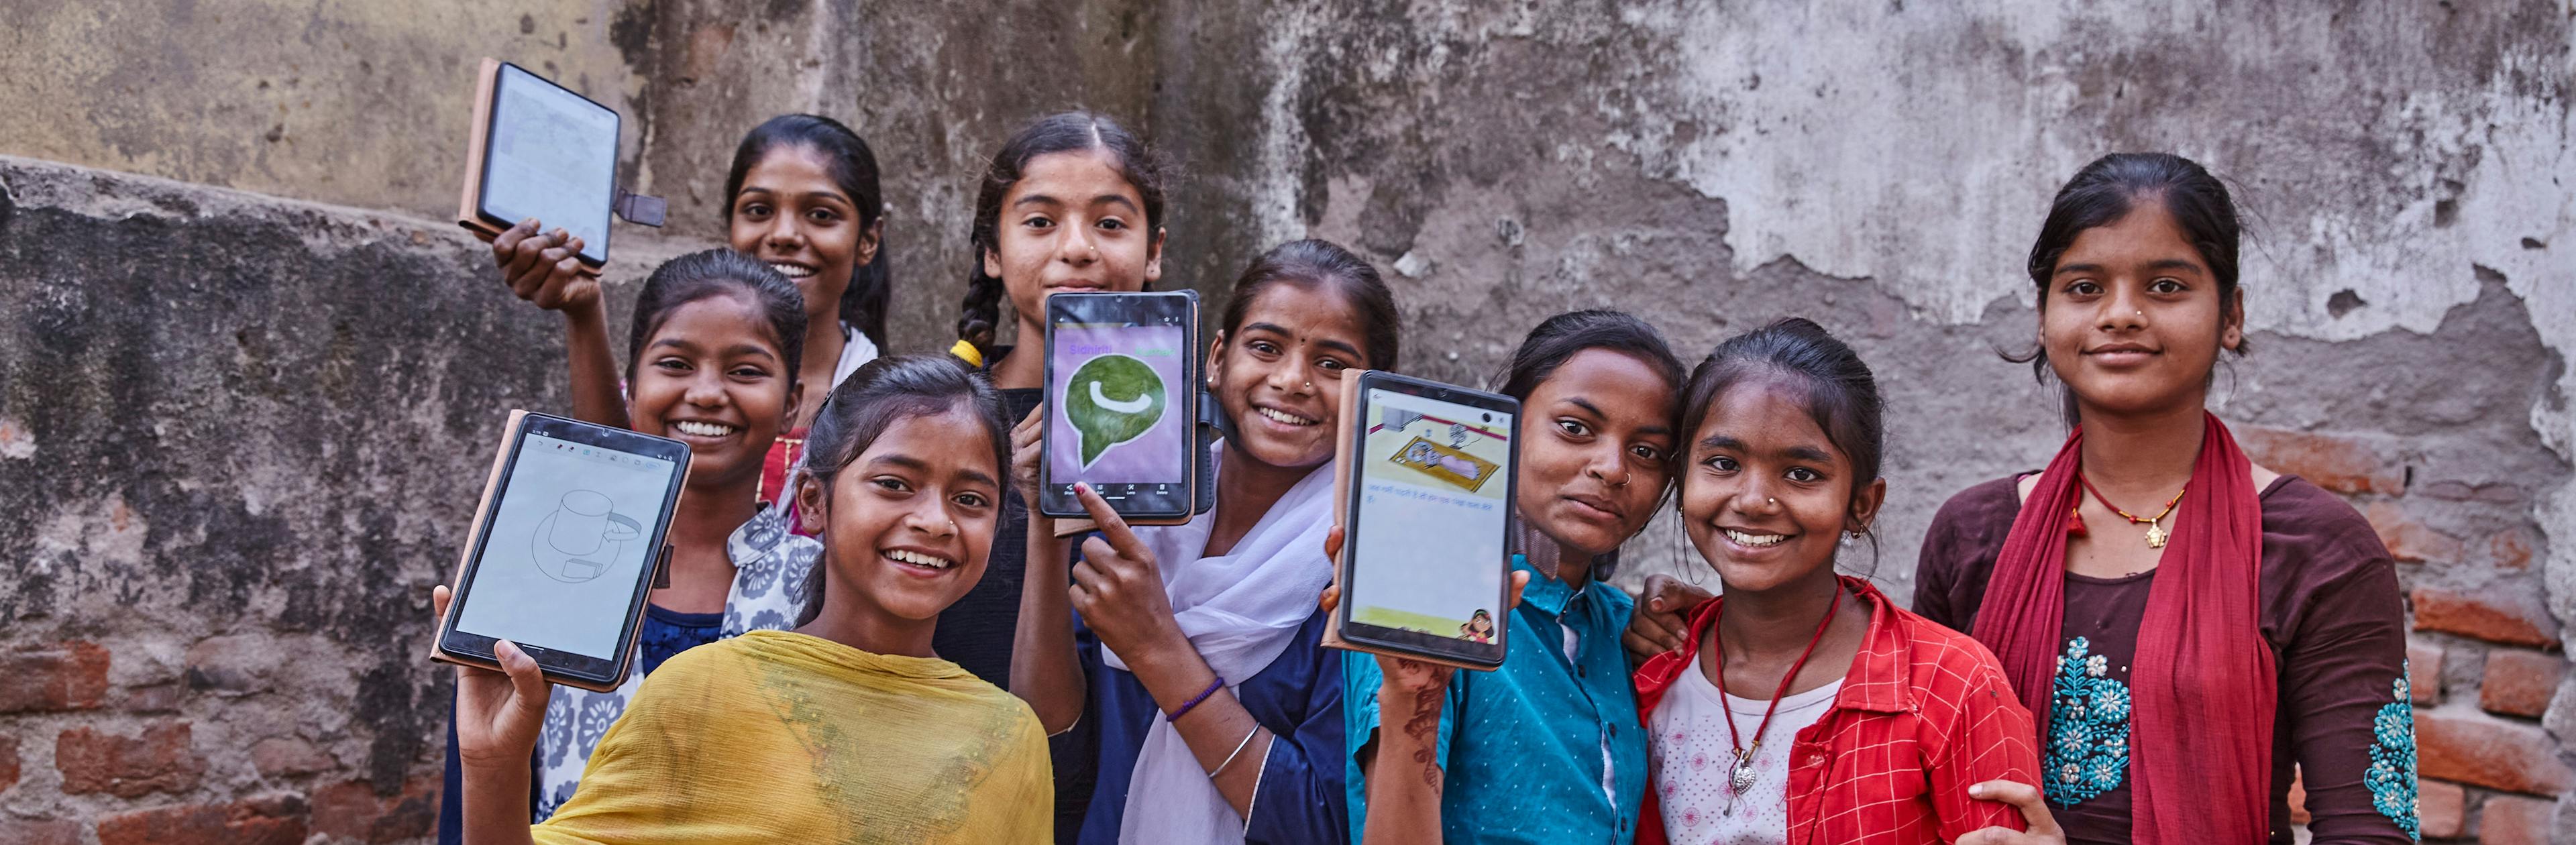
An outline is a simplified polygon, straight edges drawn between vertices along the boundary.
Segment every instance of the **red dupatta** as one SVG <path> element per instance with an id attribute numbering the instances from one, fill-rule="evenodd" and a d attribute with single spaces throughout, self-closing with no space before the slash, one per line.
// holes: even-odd
<path id="1" fill-rule="evenodd" d="M 2277 693 L 2275 660 L 2259 629 L 2260 502 L 2251 480 L 2250 464 L 2223 423 L 2205 412 L 2205 434 L 2167 546 L 2162 554 L 2139 629 L 2131 679 L 2133 737 L 2129 745 L 2134 842 L 2157 844 L 2261 841 L 2268 835 L 2272 744 Z M 2062 634 L 2068 517 L 2080 502 L 2080 427 L 2068 438 L 2022 506 L 1998 557 L 1972 635 L 1993 650 L 2046 738 Z"/>

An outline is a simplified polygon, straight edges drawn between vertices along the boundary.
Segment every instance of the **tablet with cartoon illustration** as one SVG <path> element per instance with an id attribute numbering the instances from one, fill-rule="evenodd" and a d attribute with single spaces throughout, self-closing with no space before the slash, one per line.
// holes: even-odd
<path id="1" fill-rule="evenodd" d="M 666 552 L 665 535 L 686 474 L 690 453 L 681 442 L 542 414 L 514 411 L 460 564 L 450 608 L 437 635 L 434 659 L 497 668 L 492 649 L 496 641 L 507 638 L 536 660 L 551 681 L 585 689 L 612 690 L 624 680 L 648 593 Z"/>
<path id="2" fill-rule="evenodd" d="M 1325 644 L 1476 669 L 1499 667 L 1505 651 L 1501 618 L 1508 604 L 1509 536 L 1516 445 L 1512 437 L 1519 404 L 1510 397 L 1378 371 L 1344 374 L 1343 427 L 1337 449 L 1344 550 L 1336 571 L 1342 594 Z"/>
<path id="3" fill-rule="evenodd" d="M 1198 471 L 1206 460 L 1198 452 L 1199 379 L 1196 294 L 1187 290 L 1155 293 L 1060 293 L 1048 297 L 1046 326 L 1047 418 L 1042 440 L 1043 477 L 1038 512 L 1053 517 L 1085 517 L 1072 485 L 1087 482 L 1130 523 L 1151 524 L 1185 521 L 1195 510 Z"/>

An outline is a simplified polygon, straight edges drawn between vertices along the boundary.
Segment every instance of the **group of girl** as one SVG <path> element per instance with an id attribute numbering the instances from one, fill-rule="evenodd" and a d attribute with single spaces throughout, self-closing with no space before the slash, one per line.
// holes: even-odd
<path id="1" fill-rule="evenodd" d="M 1168 170 L 1142 140 L 1110 119 L 1079 111 L 1039 119 L 1000 148 L 978 186 L 960 344 L 945 354 L 882 357 L 888 284 L 877 162 L 859 137 L 825 117 L 784 115 L 746 135 L 727 178 L 729 248 L 675 258 L 645 280 L 619 370 L 596 281 L 576 272 L 577 241 L 529 220 L 492 244 L 499 271 L 517 296 L 565 315 L 575 415 L 687 441 L 692 452 L 667 585 L 654 588 L 631 680 L 612 694 L 552 687 L 513 645 L 496 647 L 504 671 L 458 669 L 442 842 L 1796 842 L 2290 841 L 2285 794 L 2302 777 L 2316 842 L 2406 841 L 2413 833 L 2413 754 L 2394 568 L 2366 523 L 2313 485 L 2251 465 L 2204 405 L 2221 351 L 2243 352 L 2234 211 L 2222 185 L 2175 156 L 2111 156 L 2088 167 L 2058 195 L 2030 261 L 2042 309 L 2033 367 L 2065 384 L 2072 436 L 2048 469 L 1968 489 L 1943 508 L 1925 544 L 1912 612 L 1836 566 L 1886 501 L 1881 395 L 1860 357 L 1816 324 L 1791 318 L 1728 340 L 1687 370 L 1652 325 L 1611 310 L 1562 313 L 1534 329 L 1496 385 L 1523 404 L 1507 662 L 1478 673 L 1322 648 L 1340 536 L 1330 511 L 1339 384 L 1351 370 L 1400 367 L 1395 295 L 1368 262 L 1324 240 L 1279 245 L 1236 279 L 1205 355 L 1206 390 L 1223 412 L 1215 508 L 1179 526 L 1129 526 L 1082 488 L 1095 527 L 1072 539 L 1026 507 L 1036 488 L 1043 356 L 993 344 L 1006 298 L 1026 340 L 1057 290 L 1146 290 L 1161 278 Z M 1625 544 L 1669 501 L 1721 587 L 1718 597 L 1653 578 L 1643 601 L 1604 584 Z"/>

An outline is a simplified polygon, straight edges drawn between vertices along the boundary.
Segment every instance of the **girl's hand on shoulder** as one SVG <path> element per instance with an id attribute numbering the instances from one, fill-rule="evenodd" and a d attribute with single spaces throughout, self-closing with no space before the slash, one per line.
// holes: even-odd
<path id="1" fill-rule="evenodd" d="M 1077 484 L 1074 491 L 1100 532 L 1082 544 L 1082 560 L 1072 567 L 1071 605 L 1104 645 L 1117 653 L 1131 665 L 1149 659 L 1156 648 L 1188 646 L 1177 625 L 1155 556 L 1116 512 L 1087 484 Z"/>
<path id="2" fill-rule="evenodd" d="M 551 233 L 543 232 L 537 220 L 531 217 L 501 234 L 491 243 L 496 262 L 515 295 L 549 311 L 594 306 L 599 300 L 599 284 L 597 278 L 583 274 L 579 254 L 585 243 L 559 227 Z"/>
<path id="3" fill-rule="evenodd" d="M 2021 812 L 2028 826 L 2028 831 L 2015 831 L 2002 827 L 1989 827 L 1970 832 L 1958 840 L 1958 845 L 2062 845 L 2066 841 L 2046 805 L 2041 791 L 2032 785 L 2006 780 L 1996 780 L 1978 783 L 1968 787 L 1971 798 L 2003 803 L 2014 806 Z"/>
<path id="4" fill-rule="evenodd" d="M 506 640 L 495 643 L 494 651 L 504 671 L 458 665 L 455 722 L 460 762 L 470 768 L 525 766 L 536 746 L 552 690 L 535 661 Z M 443 619 L 452 597 L 446 586 L 436 586 L 432 597 L 435 618 Z"/>
<path id="5" fill-rule="evenodd" d="M 1634 664 L 1639 664 L 1659 654 L 1679 650 L 1686 645 L 1689 637 L 1688 614 L 1700 604 L 1713 597 L 1709 592 L 1662 574 L 1648 575 L 1643 591 L 1638 596 L 1629 626 L 1621 639 Z"/>
<path id="6" fill-rule="evenodd" d="M 1012 452 L 1011 482 L 1031 511 L 1033 519 L 1042 518 L 1035 515 L 1036 505 L 1039 499 L 1039 477 L 1042 452 L 1042 437 L 1046 416 L 1046 407 L 1042 402 L 1011 430 Z"/>

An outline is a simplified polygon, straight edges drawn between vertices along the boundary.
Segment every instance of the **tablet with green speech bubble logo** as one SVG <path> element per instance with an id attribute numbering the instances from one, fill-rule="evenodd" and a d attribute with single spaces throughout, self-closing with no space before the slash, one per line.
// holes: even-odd
<path id="1" fill-rule="evenodd" d="M 1198 479 L 1206 462 L 1198 425 L 1200 415 L 1198 305 L 1195 291 L 1147 293 L 1062 293 L 1048 296 L 1046 331 L 1047 391 L 1039 513 L 1052 517 L 1085 517 L 1072 485 L 1086 482 L 1132 524 L 1169 524 L 1187 520 L 1198 508 Z"/>

